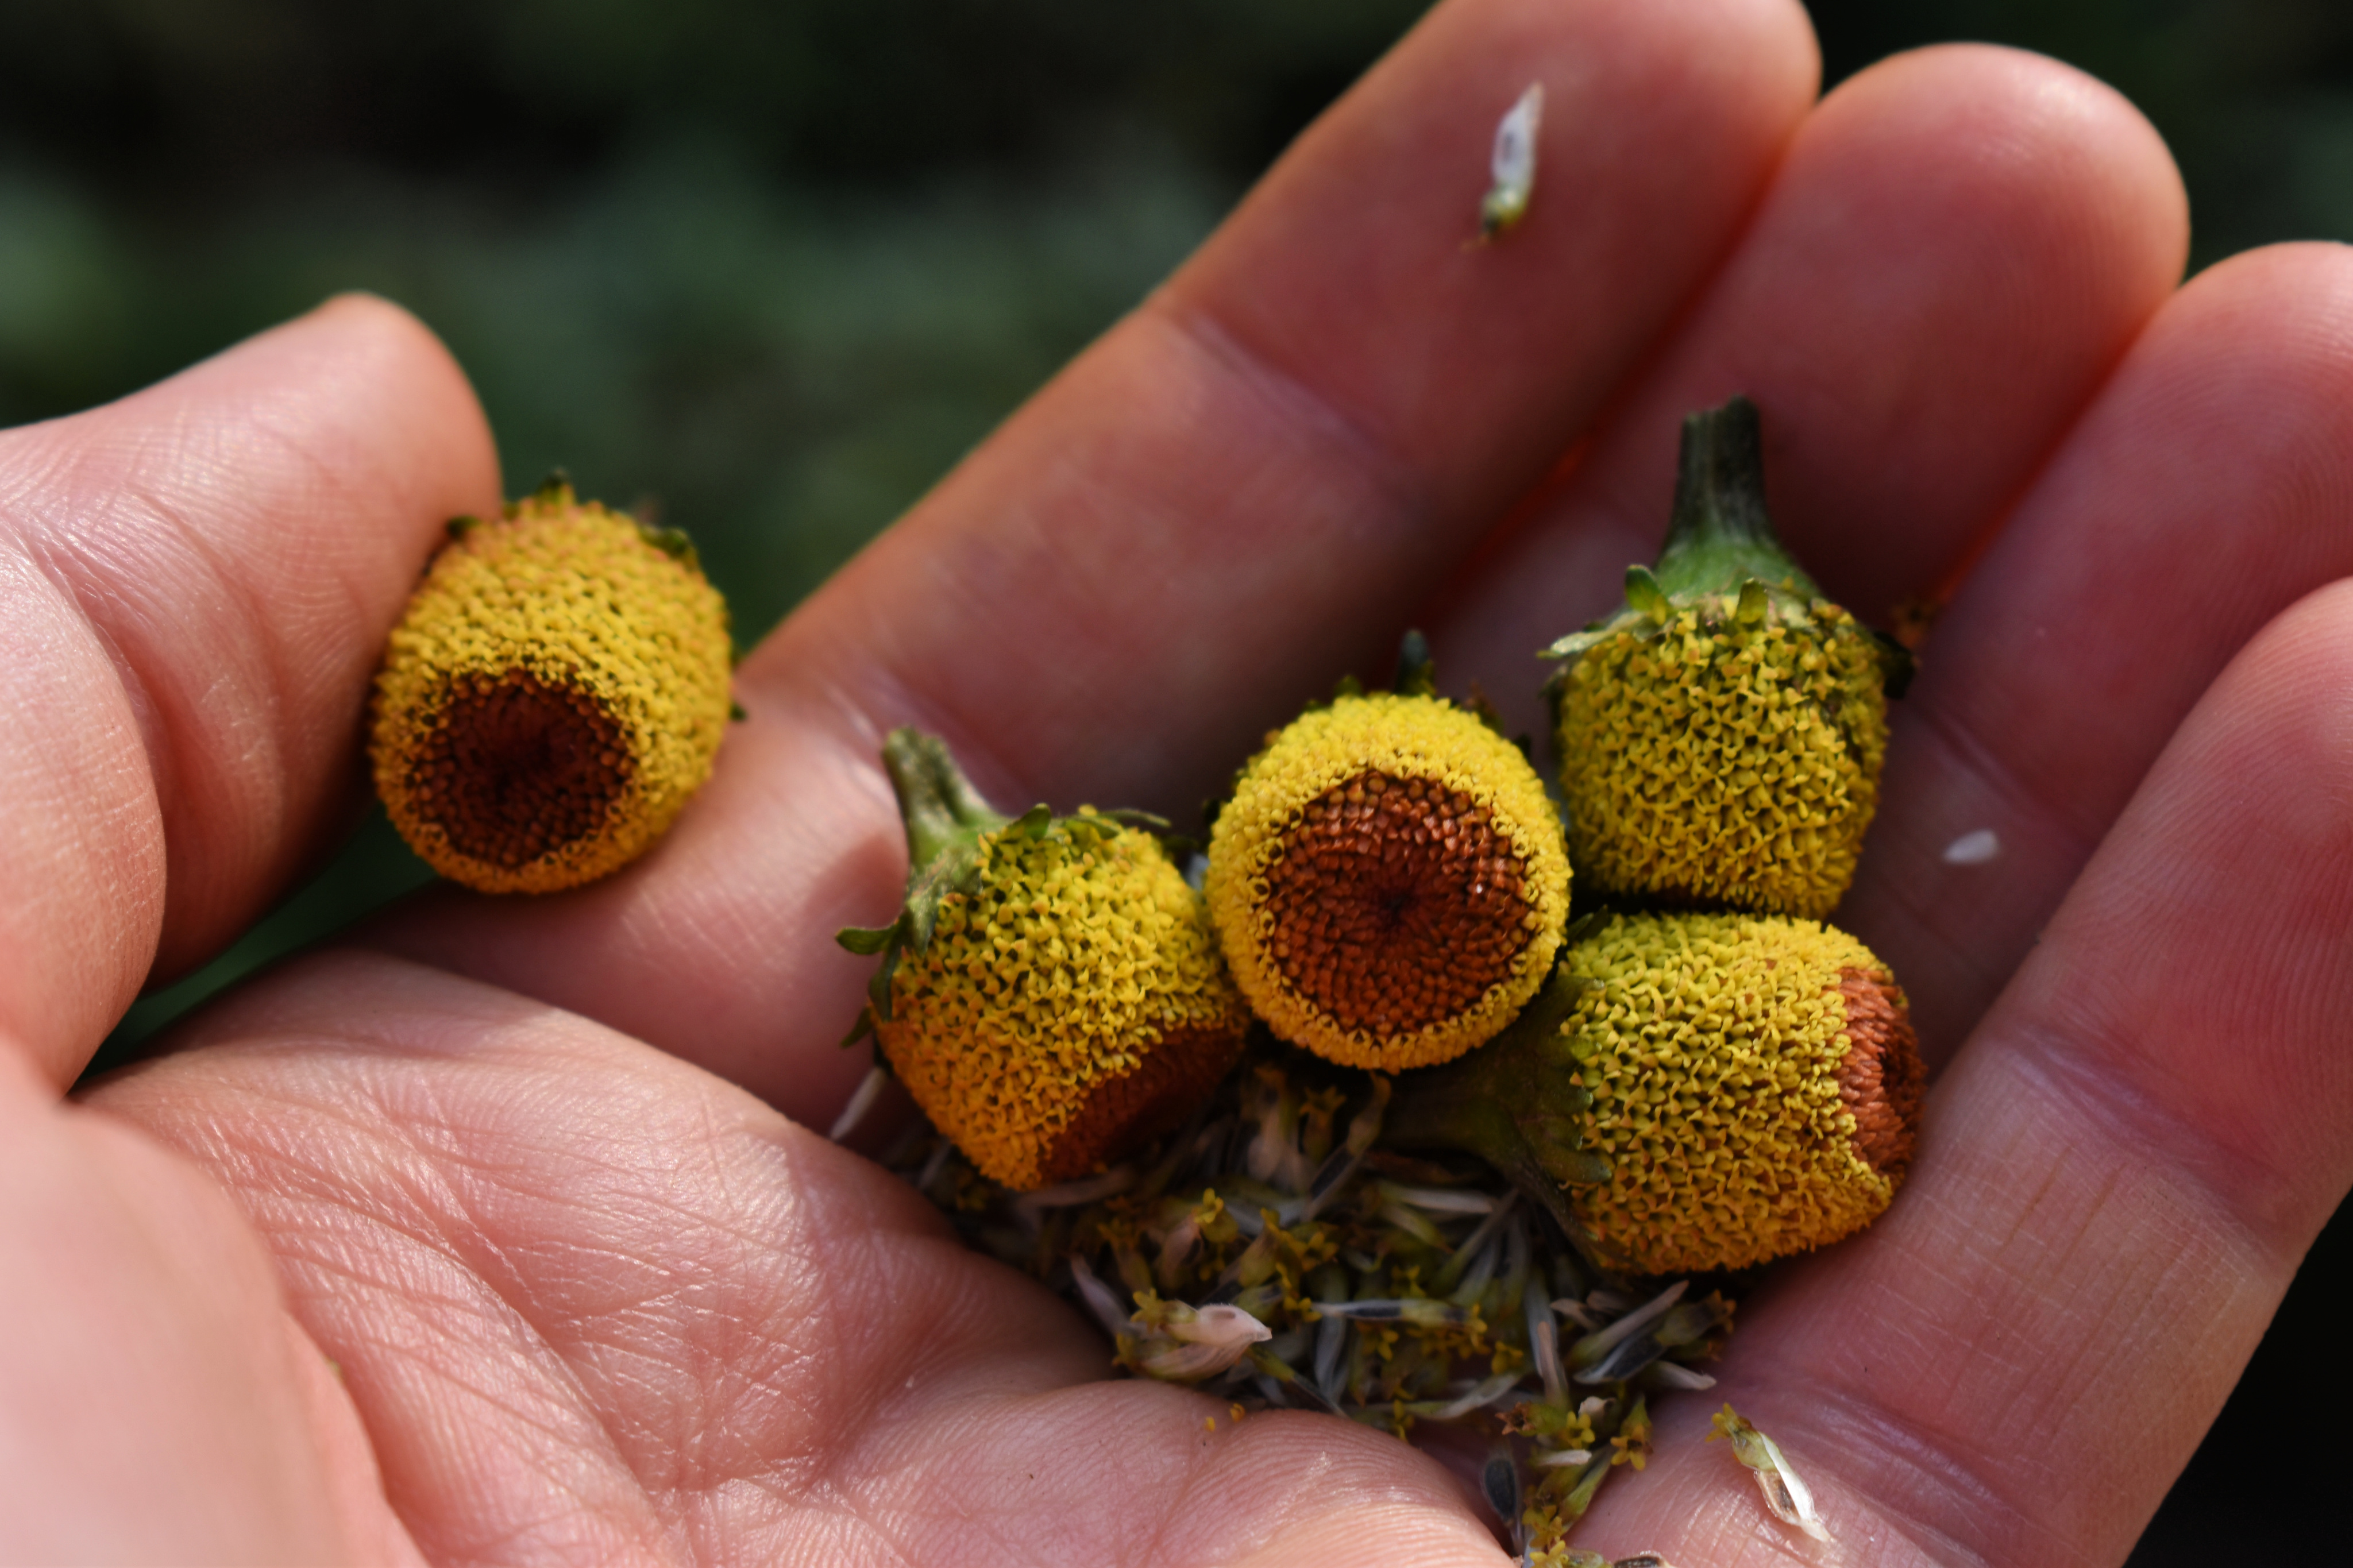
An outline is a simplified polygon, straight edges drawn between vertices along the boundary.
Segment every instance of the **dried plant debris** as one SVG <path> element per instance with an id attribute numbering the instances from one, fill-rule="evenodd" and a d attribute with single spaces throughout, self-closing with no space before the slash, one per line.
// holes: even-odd
<path id="1" fill-rule="evenodd" d="M 1540 82 L 1528 87 L 1497 125 L 1491 154 L 1491 186 L 1482 200 L 1477 244 L 1483 244 L 1518 226 L 1531 205 L 1536 169 L 1537 142 L 1544 102 L 1544 89 Z"/>
<path id="2" fill-rule="evenodd" d="M 1726 1404 L 1714 1418 L 1709 1442 L 1720 1436 L 1729 1440 L 1734 1457 L 1753 1473 L 1767 1507 L 1778 1520 L 1820 1542 L 1833 1540 L 1820 1514 L 1813 1494 L 1776 1442 Z"/>
<path id="3" fill-rule="evenodd" d="M 1565 1556 L 1567 1533 L 1614 1469 L 1645 1465 L 1652 1444 L 1648 1398 L 1662 1391 L 1711 1386 L 1706 1370 L 1729 1336 L 1734 1308 L 1719 1289 L 1695 1293 L 1692 1281 L 1630 1278 L 1598 1268 L 1547 1213 L 1479 1160 L 1394 1149 L 1382 1140 L 1396 1080 L 1336 1067 L 1260 1034 L 1214 1100 L 1175 1134 L 1095 1176 L 1023 1194 L 989 1179 L 928 1128 L 910 1136 L 892 1163 L 947 1213 L 969 1243 L 1062 1289 L 1101 1324 L 1130 1373 L 1200 1388 L 1252 1408 L 1318 1409 L 1407 1436 L 1425 1423 L 1487 1433 L 1501 1445 L 1489 1494 L 1525 1562 L 1546 1565 L 1589 1560 Z"/>

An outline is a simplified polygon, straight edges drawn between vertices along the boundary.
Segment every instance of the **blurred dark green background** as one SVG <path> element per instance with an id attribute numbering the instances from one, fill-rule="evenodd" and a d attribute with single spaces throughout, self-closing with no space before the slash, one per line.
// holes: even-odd
<path id="1" fill-rule="evenodd" d="M 498 431 L 511 489 L 561 463 L 594 495 L 650 500 L 695 536 L 749 643 L 922 490 L 1016 403 L 1183 257 L 1288 139 L 1418 16 L 1417 0 L 0 0 L 0 425 L 40 418 L 111 398 L 346 288 L 377 289 L 421 314 L 468 367 Z M 1813 6 L 1831 83 L 1890 51 L 1948 37 L 1998 39 L 2060 55 L 2119 86 L 2151 115 L 2185 167 L 2196 217 L 2195 265 L 2275 238 L 2353 236 L 2353 5 L 2330 0 L 1825 0 Z M 2342 1222 L 2322 1242 L 2249 1380 L 2133 1561 L 2137 1568 L 2214 1559 L 2327 1561 L 2347 1555 L 2322 1512 L 2323 1411 L 2348 1392 L 2343 1372 L 2295 1360 L 2333 1342 L 2321 1282 L 2353 1248 Z M 324 876 L 205 973 L 141 1003 L 108 1048 L 112 1060 L 207 990 L 424 879 L 379 818 Z"/>

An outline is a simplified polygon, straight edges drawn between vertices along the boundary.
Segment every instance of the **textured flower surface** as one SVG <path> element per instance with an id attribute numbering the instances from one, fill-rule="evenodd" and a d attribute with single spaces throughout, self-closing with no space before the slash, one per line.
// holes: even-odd
<path id="1" fill-rule="evenodd" d="M 375 781 L 392 820 L 410 846 L 442 875 L 485 891 L 547 892 L 587 882 L 626 865 L 658 839 L 708 776 L 729 716 L 730 646 L 725 608 L 679 535 L 656 532 L 554 483 L 491 522 L 456 525 L 392 636 L 375 685 L 370 748 Z"/>
<path id="2" fill-rule="evenodd" d="M 1022 1191 L 1093 1172 L 1133 1142 L 1168 1131 L 1204 1101 L 1240 1053 L 1250 1018 L 1219 954 L 1201 900 L 1151 835 L 1084 811 L 1051 823 L 1026 817 L 981 836 L 972 888 L 942 897 L 925 950 L 903 953 L 890 978 L 890 1008 L 874 1025 L 890 1064 L 933 1121 L 991 1179 Z"/>
<path id="3" fill-rule="evenodd" d="M 1337 1062 L 1389 1071 L 1445 1061 L 1493 1036 L 1540 985 L 1556 952 L 1567 912 L 1569 873 L 1558 817 L 1526 758 L 1475 715 L 1432 696 L 1385 693 L 1345 696 L 1296 720 L 1250 763 L 1213 827 L 1206 889 L 1229 961 L 1250 1002 L 1277 1034 Z"/>
<path id="4" fill-rule="evenodd" d="M 1880 649 L 1872 637 L 1836 605 L 1764 595 L 1770 607 L 1751 622 L 1741 618 L 1737 595 L 1713 595 L 1676 609 L 1663 623 L 1631 616 L 1572 665 L 1560 690 L 1558 733 L 1572 858 L 1580 876 L 1609 892 L 1696 900 L 1819 918 L 1830 912 L 1852 879 L 1863 836 L 1875 810 L 1887 733 Z"/>
<path id="5" fill-rule="evenodd" d="M 1684 421 L 1672 520 L 1655 568 L 1630 567 L 1625 607 L 1547 650 L 1567 660 L 1550 681 L 1573 865 L 1594 892 L 1672 906 L 1716 905 L 1820 919 L 1830 914 L 1853 879 L 1864 835 L 1875 812 L 1887 738 L 1886 700 L 1910 679 L 1911 657 L 1825 597 L 1782 548 L 1766 507 L 1759 418 L 1754 404 L 1741 396 Z"/>
<path id="6" fill-rule="evenodd" d="M 1590 1099 L 1583 1146 L 1609 1163 L 1608 1180 L 1577 1189 L 1573 1203 L 1599 1247 L 1645 1274 L 1738 1268 L 1823 1245 L 1860 1229 L 1884 1209 L 1911 1162 L 1924 1076 L 1902 996 L 1883 963 L 1852 936 L 1812 921 L 1770 917 L 1691 914 L 1615 918 L 1565 956 L 1564 967 L 1583 990 L 1562 1031 Z"/>

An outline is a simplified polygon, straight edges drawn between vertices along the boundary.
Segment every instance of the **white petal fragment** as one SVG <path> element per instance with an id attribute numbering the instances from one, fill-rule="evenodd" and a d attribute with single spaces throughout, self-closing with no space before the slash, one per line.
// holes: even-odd
<path id="1" fill-rule="evenodd" d="M 1702 1391 L 1715 1386 L 1716 1381 L 1713 1376 L 1672 1361 L 1661 1360 L 1652 1363 L 1647 1370 L 1651 1376 L 1670 1389 Z"/>
<path id="2" fill-rule="evenodd" d="M 1714 1419 L 1713 1437 L 1720 1436 L 1729 1438 L 1735 1458 L 1753 1472 L 1767 1508 L 1783 1522 L 1799 1530 L 1811 1538 L 1827 1542 L 1833 1540 L 1820 1513 L 1810 1490 L 1773 1440 L 1727 1405 Z"/>
<path id="3" fill-rule="evenodd" d="M 1963 835 L 1951 842 L 1943 851 L 1942 858 L 1946 863 L 1959 866 L 1973 866 L 1989 863 L 2000 855 L 2002 847 L 1999 835 L 1992 830 L 1981 828 Z"/>
<path id="4" fill-rule="evenodd" d="M 1170 1322 L 1166 1330 L 1172 1337 L 1185 1342 L 1233 1349 L 1237 1355 L 1249 1345 L 1271 1339 L 1271 1331 L 1252 1314 L 1240 1307 L 1219 1304 L 1198 1308 L 1190 1321 Z"/>
<path id="5" fill-rule="evenodd" d="M 1537 141 L 1544 99 L 1542 83 L 1531 84 L 1497 125 L 1491 161 L 1491 186 L 1482 203 L 1480 237 L 1490 238 L 1514 226 L 1525 216 L 1531 200 L 1535 174 Z"/>
<path id="6" fill-rule="evenodd" d="M 1115 1340 L 1131 1327 L 1129 1314 L 1111 1288 L 1099 1279 L 1082 1257 L 1072 1255 L 1071 1262 L 1074 1280 L 1082 1300 L 1110 1337 Z"/>
<path id="7" fill-rule="evenodd" d="M 1573 1448 L 1540 1454 L 1530 1462 L 1535 1468 L 1545 1468 L 1580 1466 L 1589 1463 L 1594 1456 L 1589 1449 Z"/>
<path id="8" fill-rule="evenodd" d="M 839 1142 L 862 1121 L 881 1093 L 891 1076 L 879 1067 L 871 1068 L 827 1133 L 829 1141 Z"/>

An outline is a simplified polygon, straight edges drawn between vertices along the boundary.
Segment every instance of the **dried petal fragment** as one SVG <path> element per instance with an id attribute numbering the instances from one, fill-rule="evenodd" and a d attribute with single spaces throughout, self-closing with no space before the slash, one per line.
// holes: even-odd
<path id="1" fill-rule="evenodd" d="M 1714 1418 L 1709 1442 L 1720 1436 L 1729 1439 L 1735 1458 L 1754 1474 L 1767 1507 L 1778 1520 L 1821 1542 L 1833 1540 L 1820 1517 L 1812 1494 L 1775 1441 L 1726 1405 Z"/>
<path id="2" fill-rule="evenodd" d="M 1531 201 L 1536 169 L 1537 141 L 1544 100 L 1543 84 L 1534 82 L 1524 92 L 1497 125 L 1491 158 L 1491 185 L 1482 203 L 1479 237 L 1482 242 L 1515 226 L 1525 215 Z"/>

